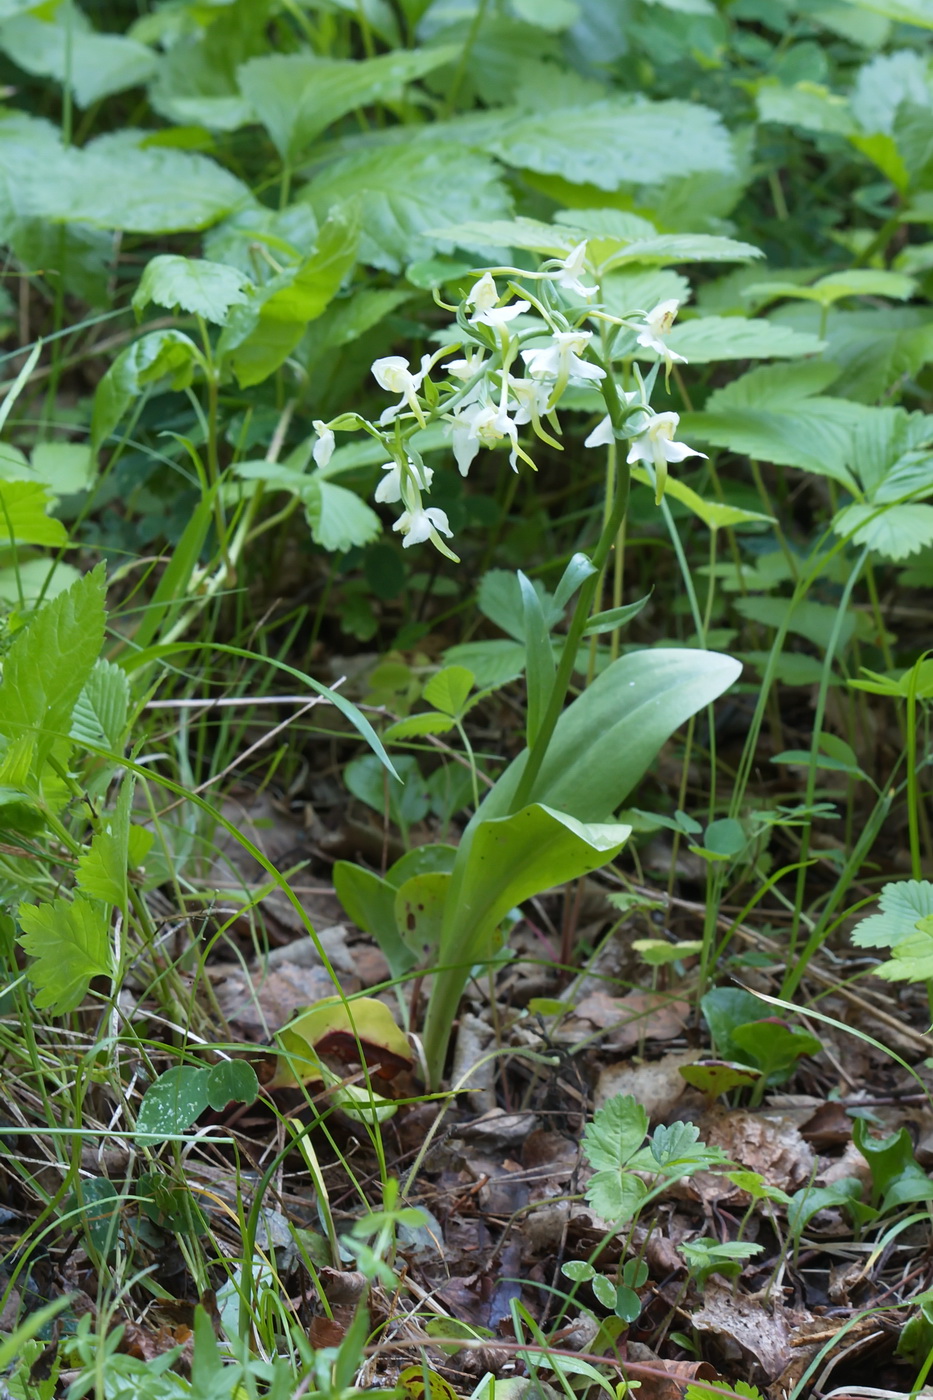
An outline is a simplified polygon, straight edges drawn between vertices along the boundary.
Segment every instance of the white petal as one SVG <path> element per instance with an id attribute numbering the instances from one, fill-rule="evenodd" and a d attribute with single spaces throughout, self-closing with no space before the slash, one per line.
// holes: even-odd
<path id="1" fill-rule="evenodd" d="M 583 443 L 585 447 L 595 447 L 605 445 L 609 445 L 615 441 L 615 437 L 609 415 L 607 414 L 590 433 Z"/>

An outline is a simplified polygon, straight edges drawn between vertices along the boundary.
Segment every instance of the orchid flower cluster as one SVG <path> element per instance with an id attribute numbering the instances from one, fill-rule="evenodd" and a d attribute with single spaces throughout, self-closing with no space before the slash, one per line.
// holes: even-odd
<path id="1" fill-rule="evenodd" d="M 362 427 L 383 443 L 392 458 L 385 463 L 373 497 L 377 503 L 401 508 L 392 528 L 402 535 L 405 548 L 428 541 L 447 557 L 458 560 L 444 541 L 453 536 L 444 510 L 424 503 L 434 479 L 412 440 L 416 431 L 439 419 L 450 424 L 452 450 L 461 475 L 466 476 L 480 449 L 508 445 L 510 466 L 517 472 L 519 459 L 535 470 L 534 462 L 519 442 L 519 429 L 529 424 L 536 438 L 561 451 L 557 405 L 568 388 L 599 388 L 609 410 L 584 441 L 588 448 L 628 441 L 627 463 L 644 465 L 661 503 L 669 464 L 702 454 L 675 439 L 680 417 L 676 412 L 655 413 L 648 400 L 662 360 L 668 377 L 674 362 L 687 362 L 666 343 L 680 305 L 669 299 L 631 319 L 612 316 L 593 302 L 599 288 L 585 284 L 587 243 L 583 241 L 563 259 L 550 259 L 538 273 L 516 268 L 490 269 L 480 276 L 456 313 L 460 339 L 422 358 L 416 370 L 400 355 L 375 360 L 371 370 L 378 386 L 399 399 L 383 411 L 376 425 L 349 414 L 329 424 L 315 419 L 314 461 L 324 469 L 335 447 L 334 428 Z M 634 355 L 639 346 L 660 356 L 647 381 L 633 364 L 638 389 L 606 394 L 612 356 Z M 604 332 L 601 345 L 609 367 L 595 359 L 594 332 L 583 327 L 588 318 L 600 322 Z M 494 275 L 521 278 L 501 294 Z M 623 348 L 611 348 L 621 328 L 634 335 Z M 543 283 L 538 295 L 523 283 Z M 444 382 L 434 381 L 438 366 L 443 370 Z"/>

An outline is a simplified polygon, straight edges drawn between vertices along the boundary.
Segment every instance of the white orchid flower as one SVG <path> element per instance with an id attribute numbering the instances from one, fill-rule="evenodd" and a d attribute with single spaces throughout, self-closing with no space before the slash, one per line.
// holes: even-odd
<path id="1" fill-rule="evenodd" d="M 537 433 L 540 415 L 546 413 L 551 391 L 548 383 L 528 377 L 520 379 L 509 376 L 508 389 L 511 400 L 509 407 L 514 413 L 514 421 L 517 427 L 531 422 Z"/>
<path id="2" fill-rule="evenodd" d="M 610 417 L 607 413 L 592 430 L 584 442 L 585 447 L 607 446 L 616 441 Z M 641 402 L 641 395 L 636 391 L 627 392 L 621 391 L 619 396 L 624 405 L 628 407 Z"/>
<path id="3" fill-rule="evenodd" d="M 378 484 L 374 493 L 375 501 L 382 504 L 393 504 L 403 499 L 403 488 L 404 482 L 402 469 L 397 461 L 391 461 L 382 465 L 380 469 L 385 474 Z M 408 456 L 408 471 L 419 491 L 429 489 L 433 480 L 434 471 L 426 466 L 420 467 Z"/>
<path id="4" fill-rule="evenodd" d="M 653 468 L 655 475 L 655 503 L 660 505 L 666 484 L 668 463 L 678 463 L 693 454 L 704 459 L 707 455 L 673 440 L 679 423 L 679 415 L 674 412 L 666 412 L 653 416 L 644 432 L 632 441 L 627 458 L 629 465 L 641 461 Z"/>
<path id="5" fill-rule="evenodd" d="M 424 417 L 417 395 L 432 359 L 430 355 L 424 355 L 421 360 L 420 371 L 413 374 L 407 360 L 400 356 L 390 356 L 377 359 L 372 366 L 372 372 L 378 384 L 389 392 L 402 394 L 399 403 L 384 410 L 379 420 L 380 426 L 390 423 L 407 404 L 423 427 Z"/>
<path id="6" fill-rule="evenodd" d="M 529 375 L 534 378 L 554 380 L 563 387 L 569 382 L 587 382 L 598 381 L 605 377 L 605 370 L 579 357 L 592 338 L 592 332 L 586 331 L 568 332 L 557 332 L 552 335 L 550 345 L 528 349 L 521 352 Z"/>
<path id="7" fill-rule="evenodd" d="M 465 303 L 473 309 L 473 314 L 469 319 L 474 324 L 484 324 L 501 331 L 507 323 L 530 308 L 530 303 L 522 299 L 501 307 L 496 305 L 499 299 L 498 289 L 492 275 L 487 272 L 474 286 Z"/>
<path id="8" fill-rule="evenodd" d="M 671 350 L 666 342 L 666 336 L 670 333 L 680 305 L 678 299 L 670 299 L 658 304 L 654 309 L 645 315 L 645 324 L 637 337 L 637 344 L 654 351 L 663 358 L 668 371 L 674 362 L 687 363 L 687 358 Z"/>
<path id="9" fill-rule="evenodd" d="M 561 261 L 557 270 L 546 275 L 566 291 L 586 299 L 596 294 L 598 288 L 585 286 L 580 279 L 583 273 L 588 241 L 584 240 L 573 248 L 566 258 Z"/>
<path id="10" fill-rule="evenodd" d="M 322 420 L 313 420 L 313 426 L 317 435 L 317 440 L 311 452 L 316 465 L 320 469 L 326 468 L 335 449 L 335 434 Z"/>
<path id="11" fill-rule="evenodd" d="M 447 362 L 444 367 L 449 377 L 465 383 L 481 370 L 485 361 L 485 355 L 482 350 L 474 349 L 468 349 L 466 357 Z"/>
<path id="12" fill-rule="evenodd" d="M 518 445 L 516 425 L 509 417 L 506 406 L 502 404 L 497 405 L 480 401 L 462 406 L 456 414 L 452 415 L 453 429 L 452 447 L 461 475 L 466 476 L 481 446 L 491 448 L 506 439 L 511 443 L 510 464 L 517 471 L 517 460 L 519 456 L 534 468 L 534 464 Z"/>
<path id="13" fill-rule="evenodd" d="M 452 536 L 447 517 L 444 511 L 436 507 L 420 508 L 406 510 L 393 525 L 393 530 L 403 535 L 403 547 L 408 547 L 431 540 L 449 557 L 453 557 L 443 544 L 439 537 L 441 533 L 448 538 Z"/>

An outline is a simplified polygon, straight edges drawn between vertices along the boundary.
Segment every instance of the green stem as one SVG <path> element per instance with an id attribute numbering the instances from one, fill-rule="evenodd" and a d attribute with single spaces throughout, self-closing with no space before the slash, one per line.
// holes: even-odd
<path id="1" fill-rule="evenodd" d="M 630 471 L 627 464 L 620 464 L 616 497 L 611 510 L 607 517 L 592 556 L 594 571 L 581 586 L 564 645 L 548 704 L 537 735 L 530 749 L 510 807 L 511 814 L 527 805 L 566 699 L 580 644 L 607 561 L 625 518 L 629 499 Z"/>
<path id="2" fill-rule="evenodd" d="M 480 0 L 465 41 L 452 81 L 448 90 L 447 99 L 443 107 L 442 117 L 448 117 L 452 114 L 462 81 L 469 61 L 470 55 L 478 37 L 488 6 L 489 0 Z"/>

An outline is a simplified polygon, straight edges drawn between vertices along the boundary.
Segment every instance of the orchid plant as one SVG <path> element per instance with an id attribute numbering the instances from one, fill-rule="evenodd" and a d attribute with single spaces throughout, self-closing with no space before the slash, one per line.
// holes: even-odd
<path id="1" fill-rule="evenodd" d="M 453 455 L 464 478 L 482 449 L 507 448 L 512 471 L 536 466 L 519 433 L 524 428 L 555 451 L 562 450 L 559 408 L 568 390 L 597 390 L 606 410 L 586 439 L 586 447 L 607 447 L 606 496 L 601 533 L 590 558 L 575 554 L 555 592 L 564 606 L 577 596 L 565 635 L 550 638 L 534 588 L 520 572 L 518 578 L 529 634 L 527 747 L 480 802 L 458 846 L 418 846 L 382 878 L 349 863 L 338 863 L 334 875 L 337 892 L 351 917 L 379 940 L 395 974 L 402 978 L 429 949 L 434 969 L 423 1031 L 427 1079 L 439 1084 L 457 1006 L 473 967 L 487 964 L 498 948 L 498 926 L 512 908 L 541 891 L 594 870 L 616 856 L 631 831 L 612 817 L 670 733 L 734 681 L 740 667 L 731 659 L 695 649 L 640 652 L 616 658 L 572 705 L 566 703 L 583 636 L 605 628 L 593 617 L 606 568 L 625 520 L 632 474 L 651 483 L 660 504 L 671 464 L 704 454 L 677 440 L 678 414 L 650 405 L 662 363 L 668 376 L 680 357 L 666 342 L 679 306 L 673 299 L 627 317 L 611 315 L 600 302 L 600 272 L 583 241 L 531 272 L 508 266 L 483 269 L 459 306 L 446 307 L 457 320 L 449 343 L 422 358 L 416 370 L 402 355 L 383 356 L 371 366 L 376 383 L 396 398 L 373 423 L 353 413 L 316 425 L 315 460 L 326 466 L 338 432 L 360 428 L 379 440 L 387 452 L 374 500 L 399 509 L 393 525 L 407 549 L 426 542 L 455 563 L 450 524 L 442 508 L 429 504 L 433 475 L 418 450 L 417 434 L 433 422 L 447 424 Z M 654 353 L 655 363 L 643 376 L 636 359 Z"/>

